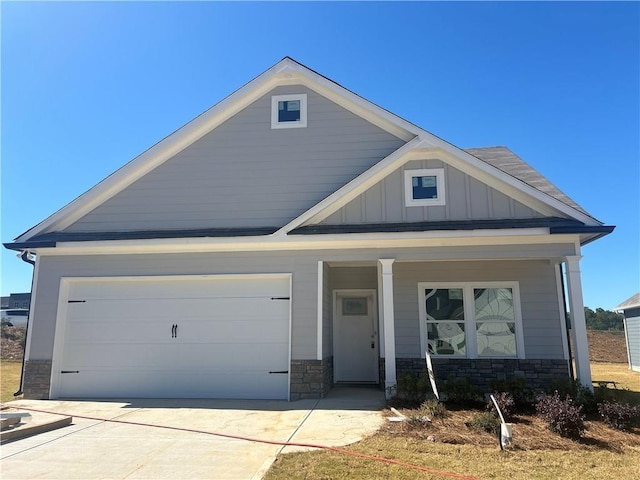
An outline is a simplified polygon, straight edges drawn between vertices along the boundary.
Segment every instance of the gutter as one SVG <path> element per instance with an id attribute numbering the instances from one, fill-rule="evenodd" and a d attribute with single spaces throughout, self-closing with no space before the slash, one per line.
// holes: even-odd
<path id="1" fill-rule="evenodd" d="M 15 397 L 22 395 L 23 391 L 24 375 L 26 359 L 26 343 L 28 336 L 30 321 L 32 315 L 31 302 L 30 300 L 29 309 L 29 314 L 27 318 L 27 322 L 25 330 L 25 342 L 23 346 L 23 355 L 19 390 L 12 395 Z M 24 250 L 19 256 L 23 261 L 30 264 L 34 267 L 34 271 L 32 275 L 31 295 L 33 299 L 33 287 L 35 278 L 35 261 L 30 258 L 31 252 Z"/>

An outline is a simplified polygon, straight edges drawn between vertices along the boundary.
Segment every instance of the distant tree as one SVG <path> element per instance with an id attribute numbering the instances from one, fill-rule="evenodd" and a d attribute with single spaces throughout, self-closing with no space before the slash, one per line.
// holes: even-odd
<path id="1" fill-rule="evenodd" d="M 588 307 L 584 308 L 587 329 L 593 330 L 618 331 L 623 331 L 624 328 L 623 323 L 623 316 L 615 312 L 598 308 L 594 311 Z"/>

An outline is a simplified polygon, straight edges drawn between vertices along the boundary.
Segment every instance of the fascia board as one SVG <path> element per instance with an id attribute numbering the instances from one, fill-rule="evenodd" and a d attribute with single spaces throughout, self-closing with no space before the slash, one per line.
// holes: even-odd
<path id="1" fill-rule="evenodd" d="M 311 251 L 341 249 L 435 247 L 516 245 L 575 244 L 578 235 L 550 235 L 548 228 L 531 228 L 529 229 L 494 229 L 467 231 L 395 232 L 391 233 L 335 234 L 315 235 L 278 238 L 271 237 L 195 238 L 179 239 L 161 239 L 82 242 L 61 242 L 54 248 L 34 249 L 37 255 L 80 255 L 127 254 L 192 253 L 215 252 L 245 252 L 294 251 Z"/>

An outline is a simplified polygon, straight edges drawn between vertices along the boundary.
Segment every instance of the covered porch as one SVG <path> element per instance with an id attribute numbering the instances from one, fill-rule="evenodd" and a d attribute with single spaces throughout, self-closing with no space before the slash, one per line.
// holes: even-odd
<path id="1" fill-rule="evenodd" d="M 489 381 L 520 377 L 532 388 L 544 388 L 554 379 L 573 375 L 590 388 L 591 382 L 578 255 L 544 255 L 545 248 L 539 248 L 537 253 L 520 258 L 500 255 L 490 258 L 478 258 L 477 252 L 469 254 L 471 258 L 443 259 L 412 258 L 407 252 L 366 260 L 331 259 L 318 261 L 317 280 L 317 357 L 315 361 L 292 361 L 292 398 L 326 394 L 334 385 L 366 384 L 377 385 L 389 395 L 393 394 L 399 376 L 407 372 L 419 373 L 425 370 L 425 351 L 431 354 L 436 378 L 468 377 L 482 389 L 488 389 Z M 296 381 L 315 377 L 315 386 L 302 381 L 302 391 L 298 392 Z M 565 304 L 572 313 L 570 329 L 565 318 Z"/>

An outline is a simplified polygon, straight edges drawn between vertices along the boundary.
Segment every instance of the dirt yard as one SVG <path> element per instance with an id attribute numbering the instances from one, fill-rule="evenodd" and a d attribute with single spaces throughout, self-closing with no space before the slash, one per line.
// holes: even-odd
<path id="1" fill-rule="evenodd" d="M 624 332 L 612 332 L 589 330 L 587 332 L 590 352 L 590 362 L 619 363 L 627 363 L 628 362 Z"/>

